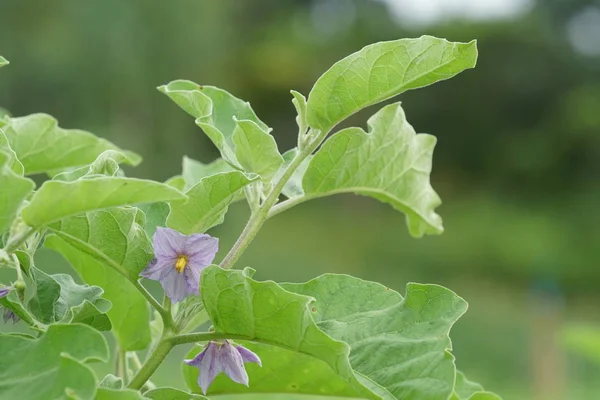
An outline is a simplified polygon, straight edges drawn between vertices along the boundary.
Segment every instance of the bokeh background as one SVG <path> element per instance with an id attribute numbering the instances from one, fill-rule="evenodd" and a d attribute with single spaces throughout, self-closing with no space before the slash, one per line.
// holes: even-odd
<path id="1" fill-rule="evenodd" d="M 75 1 L 0 0 L 0 53 L 12 63 L 0 73 L 0 105 L 17 116 L 43 111 L 57 117 L 62 127 L 86 129 L 143 155 L 145 162 L 128 175 L 164 180 L 179 173 L 183 154 L 208 163 L 218 153 L 194 121 L 155 89 L 159 85 L 178 78 L 219 86 L 250 102 L 262 120 L 272 126 L 281 151 L 295 146 L 296 130 L 290 88 L 308 94 L 315 79 L 335 61 L 373 42 L 429 34 L 455 41 L 479 40 L 479 66 L 453 79 L 400 96 L 409 120 L 417 130 L 438 136 L 432 180 L 444 203 L 438 210 L 445 220 L 445 234 L 416 240 L 408 236 L 403 216 L 370 198 L 340 196 L 308 202 L 269 221 L 240 262 L 258 269 L 257 278 L 300 282 L 325 272 L 347 273 L 386 284 L 403 293 L 406 282 L 438 283 L 456 291 L 471 304 L 468 312 L 454 327 L 452 336 L 459 369 L 507 399 L 600 399 L 600 365 L 565 347 L 562 332 L 569 324 L 600 321 L 598 246 L 600 242 L 600 57 L 600 0 L 185 0 Z M 221 237 L 221 258 L 242 228 L 249 211 L 242 204 L 232 207 L 225 224 L 210 233 Z M 156 377 L 159 384 L 181 385 L 178 366 L 184 350 L 178 350 Z M 37 263 L 52 270 L 67 268 L 59 256 L 44 251 Z M 350 123 L 363 127 L 373 108 L 354 116 Z"/>

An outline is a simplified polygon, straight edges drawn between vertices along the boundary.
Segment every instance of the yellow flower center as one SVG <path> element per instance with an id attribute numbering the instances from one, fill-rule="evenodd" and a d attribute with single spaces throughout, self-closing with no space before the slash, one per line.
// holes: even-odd
<path id="1" fill-rule="evenodd" d="M 182 273 L 184 270 L 188 262 L 188 257 L 183 255 L 182 255 L 178 257 L 176 262 L 175 264 L 175 268 L 178 273 Z"/>

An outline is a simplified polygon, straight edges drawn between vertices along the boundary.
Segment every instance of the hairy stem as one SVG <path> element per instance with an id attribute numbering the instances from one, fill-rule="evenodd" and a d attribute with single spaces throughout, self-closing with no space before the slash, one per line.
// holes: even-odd
<path id="1" fill-rule="evenodd" d="M 131 389 L 139 390 L 147 381 L 162 363 L 175 345 L 164 335 L 148 357 L 145 362 L 132 379 L 127 387 Z"/>
<path id="2" fill-rule="evenodd" d="M 162 306 L 148 291 L 139 281 L 131 281 L 132 283 L 145 298 L 160 315 L 162 319 L 163 325 L 163 330 L 167 330 L 171 328 L 173 324 L 172 315 L 171 317 L 170 307 L 167 309 Z"/>
<path id="3" fill-rule="evenodd" d="M 285 185 L 295 171 L 306 158 L 316 149 L 326 136 L 328 132 L 318 132 L 314 140 L 305 148 L 298 152 L 292 160 L 265 200 L 261 207 L 253 213 L 237 241 L 236 242 L 222 261 L 220 267 L 227 269 L 231 268 L 237 261 L 252 241 L 266 220 L 272 207 L 276 204 Z"/>
<path id="4" fill-rule="evenodd" d="M 11 254 L 18 250 L 21 245 L 24 244 L 29 237 L 37 231 L 32 228 L 28 228 L 19 234 L 13 237 L 9 238 L 4 249 L 5 253 Z"/>

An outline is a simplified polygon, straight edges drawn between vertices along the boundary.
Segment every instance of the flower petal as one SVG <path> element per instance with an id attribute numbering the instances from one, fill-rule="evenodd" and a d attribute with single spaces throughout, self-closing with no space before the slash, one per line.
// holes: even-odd
<path id="1" fill-rule="evenodd" d="M 184 363 L 191 366 L 198 367 L 203 359 L 210 344 L 204 348 L 201 352 L 192 359 L 190 360 L 184 360 Z"/>
<path id="2" fill-rule="evenodd" d="M 260 366 L 262 367 L 262 364 L 260 358 L 255 353 L 248 349 L 240 345 L 239 344 L 236 348 L 245 363 L 256 363 Z"/>
<path id="3" fill-rule="evenodd" d="M 140 276 L 153 280 L 162 280 L 170 271 L 175 269 L 175 264 L 177 259 L 172 257 L 164 257 L 160 256 L 153 259 L 144 270 L 140 272 Z"/>
<path id="4" fill-rule="evenodd" d="M 195 294 L 199 294 L 199 284 L 201 272 L 204 267 L 199 268 L 194 265 L 189 265 L 185 269 L 183 273 L 185 277 L 189 292 Z"/>
<path id="5" fill-rule="evenodd" d="M 218 249 L 219 240 L 207 234 L 192 234 L 187 237 L 184 252 L 189 258 L 189 263 L 202 267 L 210 265 L 214 259 Z"/>
<path id="6" fill-rule="evenodd" d="M 244 366 L 244 363 L 242 357 L 235 347 L 228 341 L 226 341 L 221 348 L 218 355 L 224 373 L 230 377 L 235 382 L 248 386 L 249 382 L 249 378 Z"/>
<path id="7" fill-rule="evenodd" d="M 220 351 L 219 345 L 212 342 L 209 342 L 206 349 L 206 353 L 200 363 L 199 368 L 200 372 L 198 380 L 198 384 L 206 396 L 208 388 L 218 374 L 223 370 L 218 355 Z"/>
<path id="8" fill-rule="evenodd" d="M 160 257 L 177 257 L 183 253 L 187 237 L 178 231 L 171 229 L 162 227 L 158 227 L 153 237 L 153 244 L 156 255 Z"/>
<path id="9" fill-rule="evenodd" d="M 170 298 L 173 303 L 180 301 L 186 297 L 190 294 L 188 287 L 184 274 L 179 273 L 173 268 L 170 273 L 164 276 L 160 281 L 161 284 L 166 295 Z"/>
<path id="10" fill-rule="evenodd" d="M 0 288 L 0 298 L 5 297 L 10 292 L 11 288 L 9 287 L 3 287 L 5 288 Z"/>

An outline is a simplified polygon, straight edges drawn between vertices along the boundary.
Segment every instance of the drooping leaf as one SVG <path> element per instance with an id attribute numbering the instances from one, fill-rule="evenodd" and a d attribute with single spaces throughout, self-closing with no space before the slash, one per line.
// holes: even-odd
<path id="1" fill-rule="evenodd" d="M 229 206 L 244 187 L 254 180 L 238 170 L 209 176 L 203 179 L 186 193 L 188 200 L 170 202 L 171 212 L 167 219 L 167 226 L 186 234 L 205 232 L 212 227 L 222 223 Z"/>
<path id="2" fill-rule="evenodd" d="M 8 125 L 3 128 L 10 144 L 25 167 L 26 174 L 36 174 L 59 169 L 84 166 L 93 162 L 99 154 L 107 150 L 116 150 L 127 155 L 127 162 L 136 166 L 141 160 L 140 156 L 132 152 L 122 150 L 110 142 L 85 131 L 64 129 L 59 127 L 55 118 L 45 114 L 33 114 L 25 117 L 11 118 Z"/>
<path id="3" fill-rule="evenodd" d="M 145 392 L 144 395 L 146 398 L 154 400 L 208 400 L 208 398 L 204 396 L 196 394 L 187 393 L 178 389 L 167 387 L 161 387 Z"/>
<path id="4" fill-rule="evenodd" d="M 107 388 L 99 388 L 96 395 L 95 400 L 143 400 L 147 397 L 140 395 L 142 394 L 138 391 L 126 389 L 118 390 Z"/>
<path id="5" fill-rule="evenodd" d="M 185 188 L 188 190 L 197 184 L 203 178 L 220 173 L 234 171 L 234 168 L 223 159 L 220 158 L 208 164 L 204 164 L 198 161 L 192 159 L 184 155 L 182 165 L 182 175 L 185 182 Z"/>
<path id="6" fill-rule="evenodd" d="M 235 154 L 235 145 L 233 141 L 233 135 L 236 125 L 234 119 L 241 120 L 249 120 L 254 122 L 266 132 L 270 129 L 256 115 L 248 103 L 235 97 L 224 90 L 211 86 L 202 86 L 190 81 L 182 80 L 177 80 L 157 88 L 168 96 L 178 105 L 196 119 L 196 123 L 207 135 L 220 151 L 224 159 L 233 165 L 239 167 Z"/>
<path id="7" fill-rule="evenodd" d="M 2 67 L 9 64 L 9 61 L 4 58 L 5 57 L 0 56 L 0 67 Z"/>
<path id="8" fill-rule="evenodd" d="M 50 325 L 47 331 L 37 340 L 9 335 L 0 335 L 0 352 L 2 359 L 0 366 L 0 400 L 19 399 L 37 400 L 66 399 L 68 395 L 84 400 L 93 400 L 96 392 L 96 382 L 94 374 L 84 362 L 96 360 L 104 362 L 108 361 L 108 346 L 102 334 L 85 325 Z"/>
<path id="9" fill-rule="evenodd" d="M 435 285 L 408 284 L 405 298 L 396 292 L 381 285 L 345 275 L 326 274 L 303 284 L 282 284 L 286 290 L 315 298 L 313 317 L 319 327 L 333 338 L 349 344 L 351 348 L 350 361 L 361 382 L 384 399 L 421 400 L 447 399 L 453 392 L 455 373 L 454 357 L 450 354 L 451 344 L 448 334 L 452 325 L 466 311 L 467 303 L 448 289 Z"/>
<path id="10" fill-rule="evenodd" d="M 457 371 L 454 392 L 450 399 L 451 400 L 501 400 L 501 398 L 495 394 L 487 391 L 479 384 L 468 380 L 462 372 Z"/>
<path id="11" fill-rule="evenodd" d="M 435 137 L 425 134 L 417 134 L 407 120 L 399 102 L 385 107 L 368 120 L 369 134 L 358 128 L 348 128 L 337 133 L 327 140 L 311 161 L 304 175 L 303 186 L 307 198 L 320 197 L 333 194 L 350 192 L 371 197 L 390 204 L 396 209 L 405 214 L 410 233 L 417 238 L 427 234 L 440 234 L 443 230 L 441 217 L 435 213 L 434 209 L 441 204 L 441 200 L 430 184 L 430 174 L 432 166 L 432 154 L 436 141 Z"/>
<path id="12" fill-rule="evenodd" d="M 31 200 L 29 205 L 22 210 L 23 220 L 31 226 L 36 227 L 47 225 L 60 219 L 90 211 L 118 206 L 186 199 L 185 195 L 168 185 L 148 180 L 117 177 L 100 177 L 102 178 L 85 179 L 72 182 L 46 181 L 34 195 Z"/>
<path id="13" fill-rule="evenodd" d="M 0 233 L 8 230 L 13 220 L 16 218 L 18 211 L 26 197 L 31 193 L 35 186 L 34 182 L 15 173 L 13 169 L 14 162 L 11 155 L 0 149 Z"/>
<path id="14" fill-rule="evenodd" d="M 347 117 L 366 107 L 393 97 L 405 91 L 429 85 L 437 81 L 450 78 L 466 69 L 474 67 L 477 59 L 476 41 L 465 43 L 455 43 L 429 36 L 423 36 L 415 39 L 403 39 L 372 44 L 336 63 L 318 79 L 309 95 L 307 106 L 309 127 L 323 131 L 328 131 Z"/>
<path id="15" fill-rule="evenodd" d="M 255 379 L 254 373 L 273 371 L 263 359 L 265 371 L 254 365 L 248 365 L 250 380 L 250 388 L 233 383 L 224 377 L 219 377 L 208 390 L 212 394 L 267 392 L 320 394 L 361 397 L 376 399 L 377 397 L 363 387 L 356 378 L 348 362 L 349 347 L 345 343 L 333 340 L 319 329 L 314 322 L 311 315 L 311 298 L 285 291 L 274 282 L 259 282 L 251 279 L 245 271 L 224 270 L 216 266 L 210 266 L 203 271 L 201 282 L 201 296 L 207 312 L 217 332 L 244 336 L 249 340 L 273 347 L 272 352 L 280 350 L 291 368 L 302 373 L 298 376 L 288 373 L 278 371 L 278 379 Z M 320 380 L 320 372 L 337 378 L 330 381 Z M 266 359 L 267 355 L 259 351 L 258 355 Z M 304 371 L 298 364 L 306 362 Z M 290 357 L 286 351 L 298 357 Z"/>
<path id="16" fill-rule="evenodd" d="M 107 150 L 102 153 L 90 164 L 85 166 L 67 170 L 56 173 L 57 174 L 49 173 L 53 176 L 53 180 L 66 181 L 72 181 L 86 177 L 111 176 L 117 176 L 120 170 L 119 164 L 127 163 L 132 165 L 132 161 L 128 156 L 128 155 L 116 150 Z"/>
<path id="17" fill-rule="evenodd" d="M 305 97 L 300 93 L 296 91 L 292 90 L 291 93 L 294 97 L 292 101 L 297 113 L 296 122 L 299 128 L 299 135 L 305 134 L 308 129 L 307 112 L 307 102 Z"/>
<path id="18" fill-rule="evenodd" d="M 144 269 L 153 256 L 152 246 L 142 227 L 138 223 L 138 209 L 132 208 L 115 208 L 93 212 L 65 219 L 51 226 L 54 233 L 46 238 L 45 246 L 62 254 L 71 264 L 85 282 L 102 287 L 104 291 L 103 297 L 112 303 L 112 307 L 107 314 L 111 321 L 121 347 L 126 350 L 142 350 L 150 343 L 149 316 L 148 303 L 131 282 L 137 280 L 140 271 Z"/>
<path id="19" fill-rule="evenodd" d="M 269 133 L 269 131 L 264 130 L 257 124 L 250 120 L 236 120 L 236 125 L 233 135 L 233 141 L 235 145 L 235 154 L 238 161 L 245 171 L 257 174 L 265 181 L 270 181 L 276 173 L 283 162 L 283 159 L 277 147 L 275 140 Z"/>

